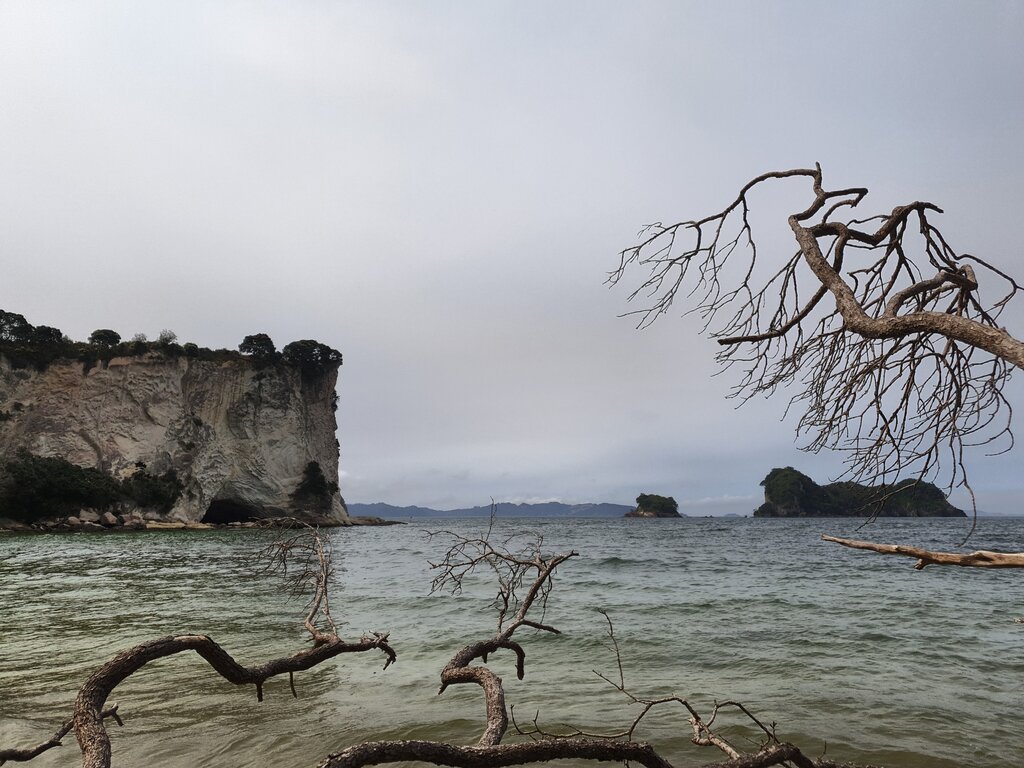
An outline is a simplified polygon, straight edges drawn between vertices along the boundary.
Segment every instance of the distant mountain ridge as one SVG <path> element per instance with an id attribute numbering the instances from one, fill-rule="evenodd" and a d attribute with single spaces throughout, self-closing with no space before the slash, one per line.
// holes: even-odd
<path id="1" fill-rule="evenodd" d="M 519 504 L 502 502 L 496 504 L 496 516 L 506 518 L 523 517 L 581 518 L 596 517 L 621 518 L 634 508 L 628 505 L 605 503 L 567 504 L 558 502 L 528 503 Z M 491 513 L 490 505 L 450 510 L 439 510 L 417 506 L 397 506 L 379 502 L 375 503 L 351 503 L 347 505 L 349 515 L 355 516 L 378 517 L 384 519 L 434 518 L 469 518 L 488 517 Z"/>

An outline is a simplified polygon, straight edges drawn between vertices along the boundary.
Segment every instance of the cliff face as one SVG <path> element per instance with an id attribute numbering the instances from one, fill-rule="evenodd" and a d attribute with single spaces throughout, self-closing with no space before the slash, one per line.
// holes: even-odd
<path id="1" fill-rule="evenodd" d="M 338 487 L 338 459 L 333 402 L 338 367 L 311 375 L 284 364 L 260 365 L 245 357 L 216 361 L 167 356 L 153 351 L 140 357 L 116 358 L 87 370 L 81 361 L 54 361 L 43 372 L 30 368 L 15 369 L 0 355 L 0 446 L 0 462 L 12 458 L 21 448 L 43 457 L 58 457 L 80 466 L 95 467 L 117 478 L 127 478 L 145 464 L 145 471 L 156 476 L 173 469 L 183 489 L 170 510 L 160 516 L 167 520 L 219 522 L 291 515 L 314 522 L 344 524 L 349 520 Z M 312 462 L 318 466 L 321 494 L 311 503 L 309 491 L 296 493 L 308 478 Z"/>
<path id="2" fill-rule="evenodd" d="M 807 476 L 790 467 L 773 469 L 761 483 L 765 490 L 765 503 L 753 512 L 755 517 L 866 517 L 874 515 L 882 517 L 965 517 L 966 513 L 950 504 L 941 490 L 931 483 L 906 480 L 891 486 L 867 486 L 849 482 L 836 483 L 820 486 Z"/>

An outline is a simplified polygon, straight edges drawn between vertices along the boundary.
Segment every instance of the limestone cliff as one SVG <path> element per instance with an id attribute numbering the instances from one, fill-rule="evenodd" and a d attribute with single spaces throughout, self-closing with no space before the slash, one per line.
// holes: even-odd
<path id="1" fill-rule="evenodd" d="M 117 478 L 127 477 L 142 468 L 155 476 L 173 469 L 182 488 L 170 509 L 159 516 L 169 520 L 220 522 L 290 515 L 322 523 L 346 524 L 349 520 L 338 488 L 338 456 L 334 410 L 337 364 L 312 373 L 280 362 L 261 363 L 237 354 L 220 360 L 198 359 L 152 351 L 136 357 L 116 357 L 91 367 L 76 360 L 55 360 L 43 369 L 15 367 L 0 354 L 0 462 L 10 459 L 22 448 L 37 456 L 58 457 L 80 466 L 95 467 Z M 313 503 L 301 487 L 314 464 L 322 493 Z"/>

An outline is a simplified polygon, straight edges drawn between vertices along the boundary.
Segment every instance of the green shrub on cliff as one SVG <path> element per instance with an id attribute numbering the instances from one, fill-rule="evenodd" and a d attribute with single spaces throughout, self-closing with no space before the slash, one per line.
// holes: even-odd
<path id="1" fill-rule="evenodd" d="M 14 459 L 7 462 L 0 469 L 0 515 L 24 522 L 29 522 L 45 517 L 73 515 L 83 508 L 107 509 L 121 499 L 121 488 L 116 480 L 100 470 L 78 466 L 59 458 L 40 457 L 21 449 Z"/>
<path id="2" fill-rule="evenodd" d="M 0 310 L 0 342 L 12 343 L 17 344 L 30 342 L 33 328 L 27 321 L 24 316 L 19 314 Z"/>
<path id="3" fill-rule="evenodd" d="M 37 456 L 23 449 L 14 458 L 0 465 L 0 516 L 24 522 L 32 522 L 41 518 L 71 516 L 86 508 L 106 511 L 121 502 L 166 513 L 171 508 L 181 492 L 182 486 L 173 469 L 159 476 L 149 475 L 141 466 L 130 478 L 120 481 L 98 469 L 78 466 L 60 458 Z"/>
<path id="4" fill-rule="evenodd" d="M 97 329 L 90 334 L 88 341 L 92 345 L 108 347 L 118 345 L 121 341 L 121 336 L 117 332 L 110 329 Z"/>
<path id="5" fill-rule="evenodd" d="M 83 374 L 87 374 L 98 365 L 104 365 L 116 357 L 133 357 L 155 352 L 173 358 L 184 356 L 190 359 L 216 362 L 252 358 L 262 365 L 285 364 L 299 369 L 305 378 L 312 378 L 338 367 L 342 361 L 342 352 L 313 339 L 298 340 L 287 345 L 281 352 L 277 352 L 272 339 L 265 333 L 247 335 L 239 346 L 239 351 L 201 347 L 191 342 L 178 345 L 176 333 L 168 329 L 161 330 L 157 341 L 147 341 L 145 334 L 137 333 L 128 341 L 122 341 L 120 334 L 111 329 L 97 329 L 89 337 L 88 342 L 73 342 L 57 328 L 43 325 L 34 327 L 23 315 L 0 309 L 0 353 L 13 368 L 35 368 L 42 371 L 57 360 L 77 360 L 83 364 Z"/>
<path id="6" fill-rule="evenodd" d="M 259 361 L 272 361 L 280 358 L 273 341 L 269 335 L 264 333 L 259 333 L 245 336 L 238 348 L 240 353 L 244 355 L 250 356 Z"/>
<path id="7" fill-rule="evenodd" d="M 307 465 L 304 470 L 302 479 L 291 496 L 294 503 L 299 506 L 316 511 L 326 511 L 330 509 L 333 495 L 341 490 L 336 482 L 329 482 L 326 478 L 319 463 L 311 460 Z"/>
<path id="8" fill-rule="evenodd" d="M 121 492 L 138 506 L 164 513 L 169 512 L 180 495 L 183 487 L 174 470 L 169 470 L 158 476 L 147 473 L 142 466 L 134 474 L 121 482 Z"/>
<path id="9" fill-rule="evenodd" d="M 306 339 L 293 342 L 285 346 L 282 352 L 285 363 L 299 368 L 304 376 L 315 376 L 338 367 L 342 362 L 342 353 L 329 346 L 312 339 Z"/>

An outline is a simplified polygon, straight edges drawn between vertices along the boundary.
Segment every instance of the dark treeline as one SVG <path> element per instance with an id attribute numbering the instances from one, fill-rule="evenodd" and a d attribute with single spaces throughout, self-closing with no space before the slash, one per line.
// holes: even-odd
<path id="1" fill-rule="evenodd" d="M 342 354 L 328 345 L 312 339 L 294 341 L 278 351 L 269 335 L 261 333 L 246 336 L 237 350 L 211 349 L 189 342 L 180 343 L 172 330 L 163 330 L 155 341 L 148 340 L 143 333 L 125 341 L 118 332 L 110 329 L 98 329 L 92 332 L 86 342 L 74 341 L 57 328 L 45 325 L 32 326 L 23 315 L 0 309 L 0 352 L 14 368 L 34 368 L 41 371 L 57 360 L 77 360 L 82 362 L 85 374 L 98 363 L 121 357 L 139 356 L 156 352 L 172 357 L 185 357 L 203 360 L 220 361 L 245 357 L 263 364 L 281 363 L 299 368 L 304 375 L 313 376 L 338 366 L 342 361 Z"/>

